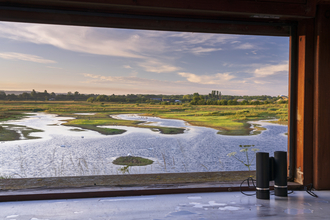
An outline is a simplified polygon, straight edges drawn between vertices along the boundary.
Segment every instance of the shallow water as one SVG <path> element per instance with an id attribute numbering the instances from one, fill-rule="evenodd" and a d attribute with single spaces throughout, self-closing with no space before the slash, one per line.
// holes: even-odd
<path id="1" fill-rule="evenodd" d="M 38 113 L 32 115 L 25 119 L 6 122 L 6 124 L 16 124 L 43 130 L 46 132 L 31 133 L 35 136 L 41 137 L 41 139 L 12 141 L 0 143 L 0 175 L 16 177 L 38 177 L 61 176 L 90 175 L 104 175 L 121 174 L 120 166 L 111 163 L 117 157 L 129 154 L 151 159 L 155 162 L 151 165 L 140 167 L 130 167 L 129 172 L 133 174 L 175 172 L 229 171 L 246 170 L 248 168 L 232 157 L 226 155 L 231 152 L 236 151 L 236 156 L 245 161 L 245 154 L 241 153 L 239 145 L 252 145 L 264 152 L 269 152 L 271 156 L 276 150 L 287 151 L 287 136 L 283 134 L 287 132 L 287 126 L 280 125 L 259 121 L 254 123 L 260 124 L 267 129 L 258 135 L 246 136 L 226 136 L 217 134 L 217 130 L 211 128 L 192 126 L 181 120 L 163 119 L 155 117 L 144 117 L 132 114 L 128 115 L 118 115 L 114 117 L 129 120 L 142 120 L 157 126 L 166 126 L 187 128 L 184 134 L 167 135 L 144 128 L 137 128 L 121 126 L 105 126 L 113 128 L 124 129 L 128 131 L 119 135 L 103 135 L 93 131 L 72 131 L 73 127 L 62 126 L 63 121 L 71 118 L 58 117 L 52 114 Z M 251 168 L 254 169 L 256 163 L 252 163 Z M 250 161 L 254 153 L 250 152 Z"/>

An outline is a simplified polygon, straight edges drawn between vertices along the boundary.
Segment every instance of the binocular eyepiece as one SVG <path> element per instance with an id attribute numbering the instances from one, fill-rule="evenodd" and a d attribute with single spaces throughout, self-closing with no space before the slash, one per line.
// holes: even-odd
<path id="1" fill-rule="evenodd" d="M 256 191 L 257 189 L 256 196 L 259 199 L 270 199 L 269 182 L 274 180 L 274 186 L 275 196 L 287 197 L 287 152 L 281 151 L 274 152 L 274 157 L 269 157 L 269 153 L 261 152 L 256 153 Z"/>

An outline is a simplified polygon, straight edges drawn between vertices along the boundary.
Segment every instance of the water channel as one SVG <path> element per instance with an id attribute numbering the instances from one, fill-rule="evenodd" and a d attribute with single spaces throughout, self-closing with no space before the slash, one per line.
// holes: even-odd
<path id="1" fill-rule="evenodd" d="M 250 122 L 259 124 L 266 129 L 258 135 L 240 136 L 229 136 L 217 134 L 217 130 L 210 128 L 193 126 L 181 120 L 163 119 L 155 117 L 146 117 L 134 114 L 117 115 L 111 117 L 128 120 L 142 120 L 149 124 L 165 127 L 178 127 L 187 129 L 183 134 L 162 134 L 147 128 L 139 128 L 120 126 L 105 126 L 107 127 L 127 130 L 127 132 L 117 135 L 103 135 L 94 131 L 79 129 L 61 125 L 65 121 L 73 118 L 58 117 L 53 114 L 37 113 L 20 120 L 3 122 L 2 124 L 18 125 L 45 131 L 32 133 L 31 136 L 40 137 L 40 139 L 35 139 L 0 142 L 0 176 L 21 177 L 43 177 L 66 176 L 99 175 L 109 175 L 122 174 L 122 166 L 115 165 L 111 162 L 118 157 L 128 155 L 137 156 L 150 159 L 154 161 L 152 165 L 128 167 L 128 172 L 132 174 L 159 173 L 230 171 L 247 170 L 246 166 L 232 157 L 228 157 L 227 153 L 237 152 L 236 156 L 246 162 L 245 153 L 239 152 L 242 148 L 238 145 L 251 145 L 263 152 L 269 152 L 271 156 L 276 150 L 287 151 L 287 126 L 270 123 L 266 121 Z M 254 153 L 249 150 L 250 161 Z M 256 163 L 252 163 L 251 168 L 254 169 Z"/>

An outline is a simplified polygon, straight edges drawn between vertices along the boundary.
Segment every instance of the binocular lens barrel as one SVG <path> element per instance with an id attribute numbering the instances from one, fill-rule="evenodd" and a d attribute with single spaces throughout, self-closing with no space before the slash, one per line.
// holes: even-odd
<path id="1" fill-rule="evenodd" d="M 269 199 L 270 197 L 269 184 L 270 179 L 269 168 L 269 153 L 261 152 L 257 152 L 256 155 L 256 197 L 259 199 Z"/>
<path id="2" fill-rule="evenodd" d="M 287 152 L 281 151 L 276 151 L 275 153 L 274 151 L 275 171 L 275 181 L 274 186 L 275 196 L 286 197 L 287 197 Z"/>

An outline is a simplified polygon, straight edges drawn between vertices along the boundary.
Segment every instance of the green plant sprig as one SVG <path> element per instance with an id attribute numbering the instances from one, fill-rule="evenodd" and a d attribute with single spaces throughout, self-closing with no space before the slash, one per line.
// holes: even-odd
<path id="1" fill-rule="evenodd" d="M 244 148 L 239 151 L 241 152 L 245 152 L 246 158 L 247 161 L 245 162 L 234 155 L 238 154 L 236 153 L 238 152 L 232 152 L 228 154 L 227 155 L 227 156 L 235 158 L 237 160 L 243 164 L 247 167 L 249 171 L 251 171 L 250 167 L 255 159 L 256 155 L 256 152 L 260 150 L 256 148 L 253 148 L 250 150 L 254 152 L 254 155 L 251 161 L 249 160 L 249 156 L 248 151 L 250 147 L 254 147 L 256 145 L 239 145 L 240 148 Z"/>

